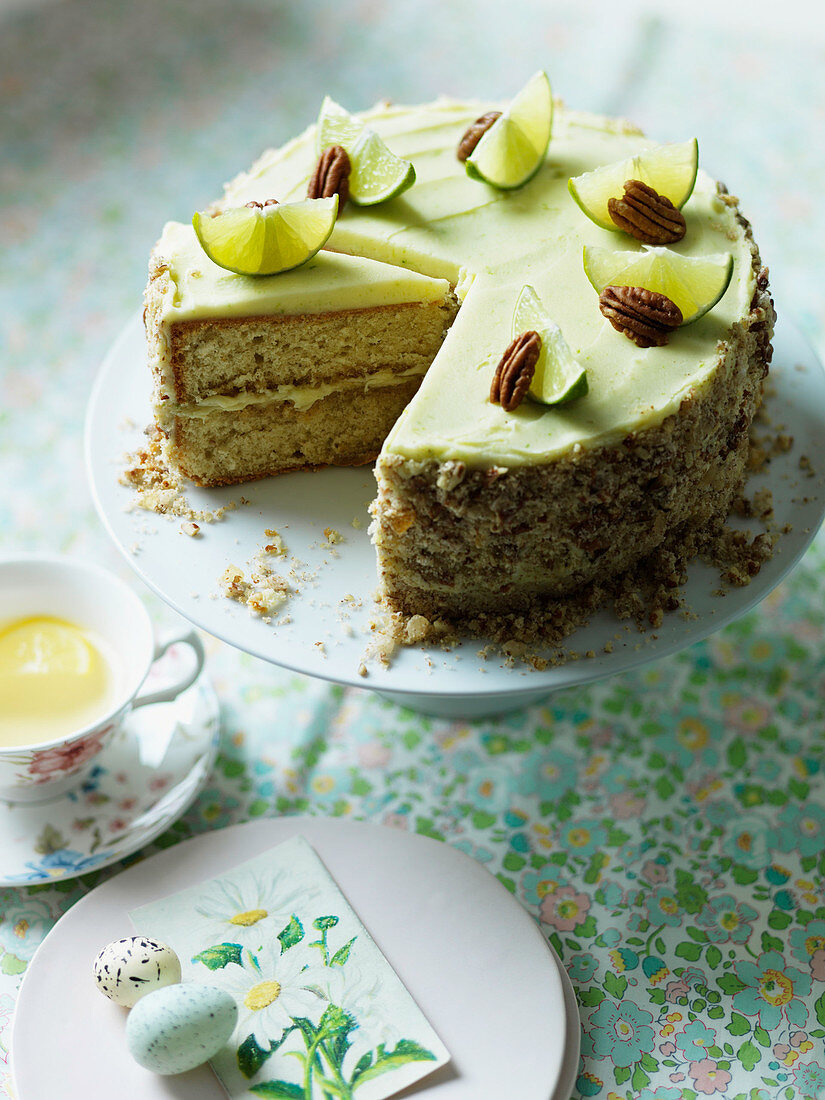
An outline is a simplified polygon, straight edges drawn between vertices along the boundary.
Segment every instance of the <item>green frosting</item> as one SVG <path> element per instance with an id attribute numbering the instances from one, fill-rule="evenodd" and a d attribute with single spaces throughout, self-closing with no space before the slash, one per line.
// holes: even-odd
<path id="1" fill-rule="evenodd" d="M 582 270 L 582 247 L 587 243 L 628 250 L 642 246 L 628 236 L 600 229 L 586 218 L 566 190 L 569 177 L 627 157 L 652 144 L 631 128 L 610 120 L 559 109 L 545 163 L 537 175 L 522 189 L 505 193 L 468 178 L 454 151 L 465 128 L 490 105 L 442 100 L 421 107 L 378 107 L 363 115 L 396 154 L 415 163 L 416 185 L 397 199 L 369 209 L 348 205 L 334 231 L 328 247 L 451 281 L 464 304 L 419 392 L 388 436 L 384 451 L 416 459 L 461 460 L 474 465 L 513 465 L 550 461 L 574 447 L 607 444 L 634 430 L 658 424 L 710 381 L 718 361 L 718 344 L 747 313 L 754 289 L 750 249 L 734 210 L 717 197 L 715 182 L 700 170 L 693 195 L 683 209 L 688 233 L 673 249 L 691 256 L 732 251 L 735 267 L 730 287 L 715 308 L 694 324 L 679 329 L 664 348 L 640 349 L 613 329 L 598 310 L 598 298 Z M 514 305 L 525 282 L 533 285 L 588 375 L 589 395 L 561 408 L 546 408 L 524 401 L 513 414 L 488 401 L 494 367 L 509 343 Z M 312 128 L 281 149 L 267 152 L 250 171 L 229 184 L 224 202 L 228 205 L 275 196 L 283 201 L 303 197 L 315 157 Z"/>

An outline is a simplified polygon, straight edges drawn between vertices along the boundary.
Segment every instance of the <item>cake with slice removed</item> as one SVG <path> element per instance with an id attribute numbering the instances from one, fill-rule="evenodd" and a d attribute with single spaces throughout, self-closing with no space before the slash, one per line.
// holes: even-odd
<path id="1" fill-rule="evenodd" d="M 538 172 L 519 190 L 501 191 L 467 175 L 455 152 L 463 133 L 493 105 L 440 100 L 420 107 L 379 106 L 358 116 L 415 168 L 415 184 L 399 197 L 369 209 L 347 205 L 327 244 L 330 249 L 294 272 L 254 280 L 220 271 L 192 244 L 190 276 L 159 244 L 148 297 L 147 319 L 156 381 L 156 414 L 174 462 L 202 483 L 228 482 L 290 468 L 283 458 L 296 451 L 294 466 L 367 459 L 386 435 L 377 463 L 373 532 L 382 587 L 390 606 L 404 613 L 465 623 L 484 613 L 532 612 L 544 602 L 616 576 L 662 543 L 725 516 L 744 479 L 750 423 L 762 397 L 774 316 L 757 248 L 735 201 L 702 172 L 683 210 L 687 232 L 671 249 L 687 258 L 730 253 L 733 273 L 728 289 L 710 313 L 672 333 L 666 346 L 640 348 L 606 321 L 582 264 L 583 247 L 642 248 L 591 222 L 568 194 L 568 179 L 652 146 L 633 126 L 557 107 L 550 146 Z M 544 406 L 526 400 L 511 411 L 490 400 L 491 377 L 510 340 L 513 311 L 525 284 L 533 287 L 587 374 L 587 394 L 568 405 Z M 370 341 L 367 313 L 383 309 L 398 322 L 384 349 L 391 359 L 366 365 L 331 318 L 354 307 L 329 305 L 323 280 L 326 264 L 366 263 L 350 287 L 371 294 L 387 270 L 404 279 L 410 298 L 362 305 L 352 331 Z M 279 150 L 271 150 L 227 187 L 218 209 L 278 198 L 282 203 L 303 198 L 318 156 L 313 127 Z M 391 349 L 422 311 L 437 316 L 423 359 L 435 359 L 418 390 L 422 364 L 409 365 Z M 290 349 L 299 349 L 302 363 L 336 363 L 329 377 L 316 367 L 306 381 L 317 390 L 306 410 L 295 387 L 297 363 Z M 375 433 L 350 449 L 353 421 L 375 416 Z M 221 460 L 198 475 L 185 465 L 187 449 Z M 280 437 L 289 441 L 274 463 L 250 458 Z M 350 398 L 344 423 L 324 413 L 346 390 Z M 217 307 L 207 288 L 224 281 L 231 304 Z M 272 337 L 271 372 L 254 369 Z M 185 442 L 221 423 L 221 439 Z M 450 286 L 463 304 L 451 329 Z M 290 433 L 304 421 L 307 442 L 296 448 Z M 325 458 L 310 449 L 316 436 L 326 437 Z M 410 370 L 416 383 L 383 385 Z M 332 384 L 338 393 L 318 399 L 317 388 Z M 391 388 L 399 402 L 380 405 Z M 379 382 L 363 384 L 374 366 Z M 226 365 L 210 367 L 212 353 Z"/>

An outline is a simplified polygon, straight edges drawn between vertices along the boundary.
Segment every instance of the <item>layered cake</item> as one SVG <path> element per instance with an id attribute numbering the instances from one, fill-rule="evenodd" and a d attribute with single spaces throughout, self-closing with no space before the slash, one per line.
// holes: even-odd
<path id="1" fill-rule="evenodd" d="M 203 486 L 225 485 L 307 467 L 360 464 L 374 459 L 387 433 L 410 400 L 439 349 L 458 306 L 448 282 L 364 258 L 322 252 L 294 271 L 265 277 L 239 276 L 218 267 L 205 255 L 191 226 L 168 222 L 152 256 L 145 315 L 154 383 L 156 423 L 166 439 L 167 459 L 186 476 Z"/>
<path id="2" fill-rule="evenodd" d="M 556 108 L 551 142 L 538 173 L 521 188 L 502 191 L 469 176 L 455 153 L 462 136 L 493 105 L 442 100 L 416 107 L 380 105 L 358 116 L 398 155 L 414 163 L 416 183 L 400 196 L 373 208 L 346 205 L 323 252 L 294 272 L 262 277 L 232 275 L 210 263 L 189 227 L 168 225 L 153 257 L 146 312 L 157 419 L 172 462 L 200 484 L 225 484 L 301 467 L 377 460 L 373 531 L 382 590 L 391 609 L 464 624 L 478 614 L 526 611 L 622 573 L 665 541 L 724 517 L 743 484 L 750 428 L 767 370 L 774 315 L 756 245 L 735 200 L 701 170 L 683 211 L 685 236 L 668 246 L 682 256 L 731 253 L 733 276 L 721 300 L 699 320 L 671 330 L 662 346 L 641 347 L 608 320 L 582 266 L 584 246 L 644 250 L 639 240 L 601 228 L 581 211 L 568 192 L 568 178 L 637 154 L 652 144 L 627 123 Z M 527 399 L 512 407 L 491 398 L 491 381 L 511 340 L 514 309 L 525 284 L 533 287 L 587 376 L 587 394 L 566 404 L 545 405 Z M 216 210 L 275 199 L 302 200 L 318 159 L 313 126 L 227 185 Z"/>

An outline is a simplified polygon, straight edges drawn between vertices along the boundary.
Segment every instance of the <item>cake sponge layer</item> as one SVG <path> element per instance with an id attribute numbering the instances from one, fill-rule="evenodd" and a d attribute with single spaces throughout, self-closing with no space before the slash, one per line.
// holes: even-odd
<path id="1" fill-rule="evenodd" d="M 167 449 L 169 458 L 184 475 L 202 486 L 235 484 L 288 471 L 332 465 L 349 466 L 369 462 L 375 458 L 387 433 L 420 384 L 420 376 L 402 380 L 399 384 L 372 390 L 367 402 L 363 388 L 348 388 L 320 399 L 304 410 L 297 410 L 288 403 L 271 401 L 250 405 L 238 411 L 211 410 L 202 416 L 176 416 Z"/>
<path id="2" fill-rule="evenodd" d="M 177 322 L 169 328 L 170 356 L 176 401 L 181 404 L 194 403 L 215 396 L 261 395 L 280 387 L 309 388 L 374 374 L 404 374 L 415 371 L 423 375 L 438 350 L 455 313 L 455 305 L 446 302 L 408 303 L 315 315 L 256 317 Z"/>

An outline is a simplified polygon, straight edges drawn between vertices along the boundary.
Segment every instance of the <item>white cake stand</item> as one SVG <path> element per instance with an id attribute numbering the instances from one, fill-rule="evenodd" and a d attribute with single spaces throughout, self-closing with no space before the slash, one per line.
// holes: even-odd
<path id="1" fill-rule="evenodd" d="M 118 483 L 124 455 L 144 442 L 143 429 L 151 420 L 149 379 L 141 320 L 137 315 L 126 327 L 104 361 L 91 396 L 86 425 L 87 465 L 96 506 L 113 539 L 142 579 L 184 617 L 224 641 L 273 664 L 346 685 L 368 688 L 421 712 L 456 718 L 471 718 L 522 707 L 559 688 L 590 682 L 675 652 L 703 638 L 748 611 L 773 589 L 800 559 L 820 526 L 825 510 L 825 464 L 819 461 L 821 439 L 825 438 L 825 376 L 815 353 L 789 322 L 778 322 L 768 408 L 773 430 L 794 436 L 793 449 L 774 458 L 749 484 L 749 492 L 765 486 L 773 492 L 776 524 L 793 528 L 780 538 L 775 554 L 748 587 L 731 589 L 723 599 L 713 593 L 721 587 L 718 572 L 696 561 L 684 594 L 695 619 L 670 614 L 658 630 L 642 634 L 620 623 L 605 610 L 569 639 L 566 648 L 596 654 L 539 672 L 482 656 L 483 642 L 469 640 L 448 652 L 436 647 L 412 647 L 397 651 L 388 667 L 368 659 L 366 678 L 358 672 L 376 635 L 370 628 L 376 582 L 375 555 L 367 534 L 367 507 L 376 490 L 370 467 L 301 472 L 229 488 L 188 490 L 192 507 L 212 510 L 237 503 L 221 522 L 202 526 L 198 539 L 182 533 L 180 520 L 129 509 L 134 491 Z M 281 533 L 304 578 L 280 613 L 291 621 L 277 625 L 251 616 L 245 607 L 219 595 L 219 581 L 229 564 L 244 568 L 270 539 L 263 532 L 275 528 Z M 344 538 L 330 548 L 324 532 L 331 527 Z M 802 455 L 812 457 L 814 474 L 799 467 Z M 289 558 L 273 560 L 275 566 L 288 568 Z"/>

